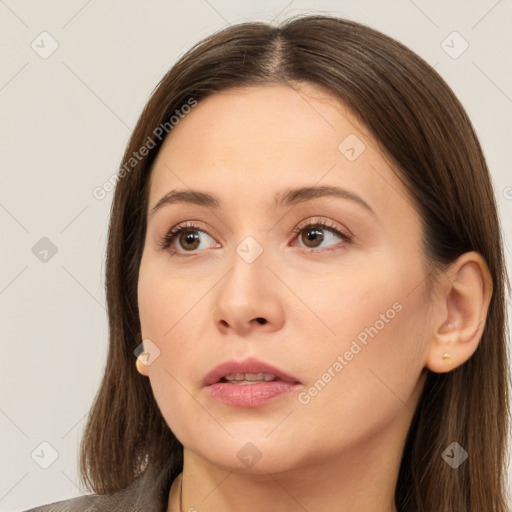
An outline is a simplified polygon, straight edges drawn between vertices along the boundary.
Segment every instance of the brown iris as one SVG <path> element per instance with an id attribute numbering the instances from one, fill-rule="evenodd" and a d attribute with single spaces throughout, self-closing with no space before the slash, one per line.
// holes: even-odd
<path id="1" fill-rule="evenodd" d="M 197 230 L 184 230 L 179 235 L 179 242 L 181 246 L 185 249 L 190 250 L 195 250 L 199 246 L 200 242 L 200 238 L 197 234 Z M 192 244 L 191 246 L 187 246 L 187 244 Z"/>
<path id="2" fill-rule="evenodd" d="M 318 227 L 314 227 L 303 231 L 301 236 L 302 240 L 307 247 L 316 247 L 316 245 L 311 246 L 311 242 L 316 242 L 320 243 L 323 241 L 324 237 L 323 233 L 323 229 Z"/>

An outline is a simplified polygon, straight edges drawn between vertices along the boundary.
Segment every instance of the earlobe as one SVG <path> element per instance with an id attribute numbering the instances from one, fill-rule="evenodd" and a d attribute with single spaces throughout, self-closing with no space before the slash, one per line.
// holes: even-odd
<path id="1" fill-rule="evenodd" d="M 144 364 L 144 361 L 147 361 L 148 357 L 148 353 L 146 351 L 148 347 L 144 342 L 142 338 L 142 333 L 139 331 L 136 336 L 136 340 L 135 341 L 137 345 L 137 349 L 133 352 L 136 357 L 136 361 L 135 362 L 137 371 L 143 376 L 148 376 L 147 364 Z"/>
<path id="2" fill-rule="evenodd" d="M 147 366 L 142 362 L 141 358 L 147 356 L 147 354 L 146 353 L 142 353 L 137 357 L 136 362 L 136 367 L 138 372 L 143 376 L 149 377 L 148 376 Z"/>
<path id="3" fill-rule="evenodd" d="M 435 373 L 445 373 L 465 363 L 473 354 L 477 348 L 484 330 L 487 313 L 493 289 L 492 280 L 489 269 L 485 261 L 479 253 L 472 251 L 462 255 L 453 263 L 445 274 L 445 279 L 440 282 L 435 300 L 441 302 L 436 310 L 443 311 L 440 315 L 433 319 L 433 332 L 428 348 L 426 366 Z"/>

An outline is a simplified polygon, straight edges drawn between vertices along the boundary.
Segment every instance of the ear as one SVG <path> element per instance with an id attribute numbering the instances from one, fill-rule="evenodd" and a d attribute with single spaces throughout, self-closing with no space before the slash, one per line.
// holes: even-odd
<path id="1" fill-rule="evenodd" d="M 137 355 L 136 362 L 136 368 L 139 373 L 143 376 L 144 376 L 148 377 L 149 373 L 148 370 L 148 366 L 146 362 L 146 364 L 143 362 L 148 360 L 148 353 L 144 350 L 148 348 L 147 347 L 142 340 L 141 345 L 143 349 L 140 354 Z M 140 337 L 140 332 L 139 335 Z"/>
<path id="2" fill-rule="evenodd" d="M 477 348 L 484 330 L 489 305 L 493 290 L 492 278 L 487 264 L 479 253 L 472 251 L 463 254 L 452 264 L 436 286 L 434 314 L 433 315 L 432 334 L 428 345 L 425 366 L 435 373 L 442 373 L 447 372 L 465 363 L 473 354 Z"/>
<path id="3" fill-rule="evenodd" d="M 149 375 L 147 366 L 142 362 L 142 358 L 146 357 L 147 355 L 146 353 L 142 353 L 137 357 L 136 362 L 136 367 L 138 372 L 143 376 L 144 376 L 148 377 Z"/>

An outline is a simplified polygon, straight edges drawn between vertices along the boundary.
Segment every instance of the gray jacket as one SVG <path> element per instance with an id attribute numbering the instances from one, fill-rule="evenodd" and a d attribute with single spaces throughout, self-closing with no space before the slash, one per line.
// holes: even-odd
<path id="1" fill-rule="evenodd" d="M 141 474 L 125 489 L 108 495 L 89 494 L 41 506 L 24 511 L 25 512 L 143 512 L 166 512 L 170 488 L 173 480 L 169 471 L 157 471 L 150 466 Z"/>

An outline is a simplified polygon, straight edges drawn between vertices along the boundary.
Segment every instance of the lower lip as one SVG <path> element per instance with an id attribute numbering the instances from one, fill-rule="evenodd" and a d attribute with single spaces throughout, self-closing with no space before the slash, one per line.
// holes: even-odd
<path id="1" fill-rule="evenodd" d="M 260 406 L 277 398 L 291 393 L 299 384 L 285 381 L 279 380 L 277 381 L 270 381 L 253 384 L 233 384 L 220 382 L 207 386 L 212 397 L 220 402 L 231 406 L 248 408 Z"/>

